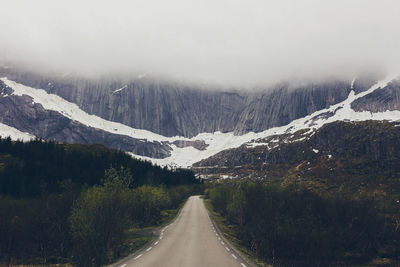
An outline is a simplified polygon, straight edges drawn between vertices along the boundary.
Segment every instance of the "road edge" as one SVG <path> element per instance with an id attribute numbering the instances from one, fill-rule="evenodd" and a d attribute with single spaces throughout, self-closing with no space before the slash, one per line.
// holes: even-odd
<path id="1" fill-rule="evenodd" d="M 162 232 L 171 225 L 174 224 L 181 214 L 183 208 L 187 202 L 190 197 L 189 195 L 182 203 L 179 208 L 179 210 L 175 217 L 168 223 L 166 225 L 162 225 L 152 230 L 153 238 L 140 248 L 131 254 L 125 257 L 120 259 L 116 262 L 108 265 L 105 266 L 107 267 L 125 267 L 124 263 L 136 258 L 138 256 L 146 252 L 149 247 L 160 238 Z"/>
<path id="2" fill-rule="evenodd" d="M 223 231 L 222 232 L 213 218 L 211 212 L 204 201 L 206 200 L 203 195 L 202 198 L 203 201 L 209 216 L 210 220 L 216 231 L 228 247 L 239 256 L 242 261 L 244 262 L 245 266 L 241 265 L 244 267 L 246 266 L 249 267 L 256 267 L 260 266 L 256 264 L 246 256 L 235 246 L 226 238 Z"/>

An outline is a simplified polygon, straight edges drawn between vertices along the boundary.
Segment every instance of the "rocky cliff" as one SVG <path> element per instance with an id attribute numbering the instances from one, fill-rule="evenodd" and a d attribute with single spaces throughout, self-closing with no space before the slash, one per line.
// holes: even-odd
<path id="1" fill-rule="evenodd" d="M 63 76 L 49 75 L 41 75 L 30 72 L 2 68 L 0 72 L 0 76 L 6 76 L 10 79 L 35 88 L 41 88 L 50 93 L 56 94 L 71 102 L 75 103 L 82 109 L 91 114 L 97 115 L 108 120 L 122 123 L 138 129 L 145 129 L 166 136 L 179 136 L 191 137 L 203 132 L 233 132 L 241 134 L 251 131 L 258 132 L 273 127 L 287 124 L 291 121 L 344 100 L 352 89 L 358 92 L 366 89 L 372 84 L 375 77 L 366 77 L 357 80 L 351 89 L 351 81 L 332 80 L 321 83 L 312 83 L 294 86 L 287 83 L 282 83 L 271 88 L 260 89 L 256 92 L 240 91 L 223 91 L 213 88 L 205 88 L 198 86 L 189 86 L 185 84 L 142 77 L 126 81 L 108 78 L 95 80 L 85 79 L 70 75 Z"/>
<path id="2" fill-rule="evenodd" d="M 357 111 L 383 112 L 389 110 L 391 111 L 396 110 L 400 110 L 400 80 L 394 80 L 388 84 L 385 88 L 378 89 L 374 91 L 374 92 L 354 101 L 351 108 Z"/>
<path id="3" fill-rule="evenodd" d="M 115 134 L 96 128 L 86 126 L 76 121 L 70 119 L 55 111 L 44 109 L 42 105 L 35 103 L 31 97 L 26 95 L 22 96 L 11 95 L 13 90 L 0 81 L 0 122 L 13 127 L 23 132 L 27 132 L 41 139 L 67 143 L 94 144 L 101 143 L 111 147 L 131 152 L 135 154 L 156 158 L 163 158 L 170 155 L 170 148 L 166 143 L 156 142 L 148 142 L 145 140 L 136 139 L 128 136 Z"/>

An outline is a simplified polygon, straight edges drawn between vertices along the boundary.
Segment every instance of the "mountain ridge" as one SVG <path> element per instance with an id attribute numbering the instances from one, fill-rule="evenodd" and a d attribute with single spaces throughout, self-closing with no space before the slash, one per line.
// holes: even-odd
<path id="1" fill-rule="evenodd" d="M 399 82 L 394 79 L 398 76 L 388 76 L 390 77 L 365 90 L 374 80 L 365 78 L 360 81 L 356 78 L 348 82 L 350 92 L 343 101 L 329 106 L 292 121 L 283 126 L 270 128 L 260 132 L 249 132 L 240 134 L 234 131 L 225 133 L 221 132 L 201 133 L 191 138 L 180 136 L 168 137 L 149 131 L 135 128 L 116 122 L 105 119 L 82 110 L 78 105 L 54 94 L 49 94 L 47 90 L 33 88 L 2 77 L 0 84 L 0 108 L 3 114 L 0 123 L 35 136 L 60 142 L 85 143 L 100 143 L 129 152 L 134 156 L 149 160 L 157 164 L 164 165 L 188 167 L 194 163 L 212 156 L 223 150 L 238 147 L 243 144 L 257 145 L 255 140 L 277 134 L 292 133 L 300 129 L 310 128 L 315 129 L 320 127 L 324 124 L 337 120 L 366 120 L 370 119 L 379 120 L 387 119 L 392 121 L 400 119 L 400 111 L 396 109 L 399 99 L 389 95 L 397 94 L 400 90 Z M 391 105 L 395 107 L 393 111 L 375 112 L 360 110 L 356 111 L 353 107 L 354 103 L 371 107 L 381 105 L 374 95 L 378 92 L 388 93 Z M 275 102 L 273 97 L 269 100 L 260 96 L 257 101 L 265 106 L 250 106 L 260 115 L 254 116 L 248 115 L 249 121 L 255 118 L 267 120 L 270 113 L 262 114 L 267 101 L 272 107 Z M 314 91 L 303 94 L 302 90 L 292 91 L 294 98 L 300 98 L 297 105 L 305 105 Z M 270 93 L 283 101 L 288 96 L 278 90 Z M 126 91 L 129 87 L 121 86 L 110 93 L 118 94 Z M 329 93 L 325 92 L 324 101 L 329 101 Z M 230 93 L 234 97 L 239 97 L 238 93 Z M 279 102 L 278 106 L 290 106 Z M 323 87 L 319 92 L 324 92 Z M 207 120 L 202 121 L 206 124 Z"/>

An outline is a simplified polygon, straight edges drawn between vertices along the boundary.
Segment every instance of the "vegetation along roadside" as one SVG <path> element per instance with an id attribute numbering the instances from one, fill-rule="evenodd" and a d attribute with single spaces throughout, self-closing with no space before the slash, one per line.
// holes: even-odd
<path id="1" fill-rule="evenodd" d="M 162 224 L 176 215 L 178 208 L 190 194 L 201 193 L 202 189 L 201 181 L 195 178 L 192 172 L 180 169 L 172 170 L 155 166 L 149 163 L 133 159 L 128 155 L 120 151 L 109 149 L 101 145 L 66 145 L 36 140 L 29 142 L 13 142 L 9 139 L 0 139 L 0 237 L 0 262 L 4 265 L 30 264 L 34 265 L 67 264 L 77 266 L 99 266 L 107 264 L 127 255 L 147 242 L 151 237 L 150 233 L 152 228 Z"/>

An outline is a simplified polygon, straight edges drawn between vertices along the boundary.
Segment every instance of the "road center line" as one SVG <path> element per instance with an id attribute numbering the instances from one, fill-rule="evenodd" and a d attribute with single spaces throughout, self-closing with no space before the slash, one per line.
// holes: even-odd
<path id="1" fill-rule="evenodd" d="M 137 256 L 133 259 L 135 260 L 139 259 L 143 254 L 141 254 Z"/>

